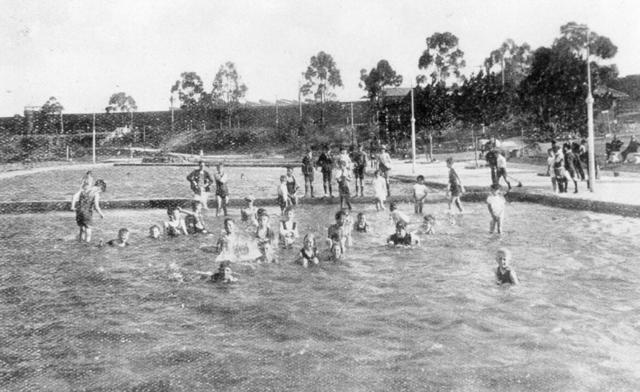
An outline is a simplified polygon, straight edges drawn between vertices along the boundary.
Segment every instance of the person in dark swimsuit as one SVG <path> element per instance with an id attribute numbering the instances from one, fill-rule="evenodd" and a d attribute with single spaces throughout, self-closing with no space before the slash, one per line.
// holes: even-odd
<path id="1" fill-rule="evenodd" d="M 305 183 L 305 197 L 309 197 L 314 198 L 314 193 L 313 187 L 314 177 L 315 163 L 313 160 L 313 152 L 311 148 L 308 148 L 307 153 L 302 160 L 302 172 L 304 177 Z"/>
<path id="2" fill-rule="evenodd" d="M 71 210 L 76 212 L 76 222 L 79 228 L 79 233 L 78 240 L 82 242 L 90 242 L 91 240 L 93 217 L 93 213 L 94 209 L 103 219 L 104 217 L 99 205 L 99 194 L 106 191 L 106 183 L 102 180 L 97 180 L 94 186 L 82 190 L 72 203 Z"/>
<path id="3" fill-rule="evenodd" d="M 417 238 L 413 238 L 411 234 L 406 231 L 406 224 L 400 220 L 396 225 L 396 232 L 389 237 L 387 241 L 388 245 L 397 246 L 408 246 L 415 245 L 419 244 L 419 240 Z"/>
<path id="4" fill-rule="evenodd" d="M 228 178 L 227 174 L 224 172 L 224 168 L 222 163 L 217 164 L 217 171 L 214 176 L 216 184 L 216 197 L 217 199 L 216 216 L 218 216 L 221 208 L 226 216 L 228 215 L 227 207 L 229 199 L 229 193 L 227 184 Z"/>
<path id="5" fill-rule="evenodd" d="M 211 282 L 222 283 L 229 283 L 236 282 L 237 278 L 232 275 L 232 271 L 230 267 L 228 262 L 221 262 L 219 266 L 218 272 L 214 273 L 211 277 Z"/>
<path id="6" fill-rule="evenodd" d="M 502 248 L 497 251 L 496 256 L 496 261 L 498 265 L 496 272 L 496 279 L 498 285 L 507 284 L 515 285 L 519 283 L 515 270 L 511 269 L 509 263 L 510 265 L 511 254 L 509 250 Z"/>
<path id="7" fill-rule="evenodd" d="M 370 231 L 370 227 L 366 219 L 366 216 L 361 211 L 357 216 L 357 220 L 354 226 L 355 231 L 365 233 Z"/>
<path id="8" fill-rule="evenodd" d="M 367 161 L 367 157 L 361 144 L 357 146 L 357 150 L 352 153 L 351 159 L 354 166 L 355 188 L 355 196 L 358 197 L 358 190 L 360 190 L 360 196 L 363 197 L 364 187 L 363 182 L 366 169 Z"/>
<path id="9" fill-rule="evenodd" d="M 305 235 L 303 242 L 303 247 L 300 252 L 299 256 L 296 262 L 300 264 L 305 268 L 309 265 L 315 265 L 319 264 L 318 251 L 316 245 L 315 237 L 312 233 Z"/>
<path id="10" fill-rule="evenodd" d="M 329 146 L 325 146 L 324 151 L 319 157 L 317 164 L 321 169 L 323 180 L 324 196 L 326 197 L 328 191 L 330 197 L 333 197 L 332 192 L 332 187 L 331 180 L 334 163 L 333 157 Z"/>
<path id="11" fill-rule="evenodd" d="M 187 177 L 187 179 L 190 183 L 190 187 L 194 194 L 194 199 L 199 200 L 203 203 L 203 208 L 208 209 L 207 203 L 208 195 L 211 190 L 210 188 L 214 181 L 208 171 L 206 171 L 206 166 L 204 162 L 200 160 L 199 164 L 199 168 L 191 172 Z"/>

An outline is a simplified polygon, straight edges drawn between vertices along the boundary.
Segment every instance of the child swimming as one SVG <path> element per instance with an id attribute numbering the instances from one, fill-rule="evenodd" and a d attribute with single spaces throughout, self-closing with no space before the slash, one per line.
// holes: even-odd
<path id="1" fill-rule="evenodd" d="M 389 237 L 386 243 L 391 246 L 404 246 L 419 245 L 419 240 L 416 236 L 415 239 L 411 234 L 406 231 L 406 224 L 400 220 L 396 225 L 396 232 Z"/>
<path id="2" fill-rule="evenodd" d="M 502 248 L 497 251 L 496 256 L 496 261 L 498 265 L 496 272 L 496 279 L 498 285 L 506 284 L 510 284 L 515 285 L 519 283 L 515 270 L 511 269 L 510 266 L 511 253 L 508 249 Z"/>
<path id="3" fill-rule="evenodd" d="M 330 250 L 330 260 L 336 262 L 342 260 L 344 256 L 344 249 L 343 242 L 340 237 L 339 233 L 334 233 L 329 236 L 330 247 L 329 252 Z"/>
<path id="4" fill-rule="evenodd" d="M 492 234 L 496 230 L 498 234 L 502 234 L 502 229 L 504 216 L 504 212 L 506 201 L 500 190 L 501 189 L 499 184 L 495 183 L 491 185 L 491 192 L 486 201 L 489 212 L 491 217 L 489 233 Z"/>
<path id="5" fill-rule="evenodd" d="M 177 236 L 181 234 L 187 235 L 188 233 L 183 217 L 180 213 L 180 207 L 173 205 L 168 207 L 167 212 L 168 218 L 169 216 L 169 221 L 165 221 L 163 225 L 165 234 L 169 236 Z"/>
<path id="6" fill-rule="evenodd" d="M 303 243 L 303 247 L 300 252 L 299 256 L 296 260 L 296 262 L 306 268 L 310 264 L 315 265 L 319 264 L 318 253 L 316 245 L 315 236 L 310 233 L 304 236 Z"/>
<path id="7" fill-rule="evenodd" d="M 108 241 L 106 244 L 110 246 L 119 247 L 124 247 L 129 246 L 128 240 L 130 235 L 129 229 L 125 228 L 121 228 L 118 232 L 118 234 L 117 239 L 113 239 Z"/>
<path id="8" fill-rule="evenodd" d="M 299 236 L 297 228 L 297 222 L 293 221 L 294 215 L 294 211 L 292 206 L 290 206 L 285 209 L 284 215 L 284 219 L 280 221 L 279 234 L 279 241 L 281 246 L 285 248 L 291 248 L 295 241 Z"/>
<path id="9" fill-rule="evenodd" d="M 152 225 L 149 229 L 149 238 L 155 239 L 159 239 L 160 237 L 161 231 L 159 226 L 157 225 Z"/>
<path id="10" fill-rule="evenodd" d="M 364 213 L 360 212 L 357 216 L 357 220 L 354 226 L 355 231 L 365 233 L 370 231 L 370 227 L 364 214 Z"/>
<path id="11" fill-rule="evenodd" d="M 76 195 L 79 195 L 72 200 L 71 210 L 76 212 L 76 222 L 79 228 L 78 240 L 81 242 L 90 242 L 91 240 L 93 221 L 93 213 L 94 209 L 104 220 L 104 215 L 101 210 L 99 205 L 100 193 L 105 192 L 106 190 L 106 183 L 99 178 L 92 187 L 86 186 Z"/>

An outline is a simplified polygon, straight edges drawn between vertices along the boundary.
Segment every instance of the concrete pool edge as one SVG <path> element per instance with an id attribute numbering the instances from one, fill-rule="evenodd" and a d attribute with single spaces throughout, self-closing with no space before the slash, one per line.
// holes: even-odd
<path id="1" fill-rule="evenodd" d="M 640 206 L 619 203 L 570 198 L 528 192 L 520 190 L 514 190 L 507 195 L 508 201 L 540 204 L 552 207 L 574 210 L 579 210 L 631 217 L 640 217 Z M 165 209 L 171 205 L 176 205 L 190 209 L 192 199 L 184 198 L 162 198 L 158 199 L 133 199 L 101 201 L 101 208 L 106 210 L 119 209 Z M 0 214 L 18 214 L 39 213 L 61 211 L 70 211 L 70 201 L 26 201 L 22 202 L 0 202 Z M 485 187 L 468 187 L 468 192 L 463 195 L 462 200 L 466 202 L 484 202 L 488 194 Z M 338 196 L 333 198 L 308 198 L 300 199 L 299 206 L 310 205 L 338 205 L 340 200 Z M 254 206 L 277 206 L 276 198 L 261 198 L 255 200 Z M 351 199 L 352 204 L 369 204 L 373 205 L 375 201 L 373 197 L 355 197 Z M 387 199 L 387 202 L 411 203 L 413 198 L 407 196 L 393 196 Z M 427 203 L 431 204 L 444 202 L 448 199 L 442 194 L 437 194 L 436 197 L 430 197 Z M 244 206 L 246 202 L 242 199 L 231 199 L 228 206 L 236 208 Z M 433 183 L 428 185 L 441 189 L 446 187 L 442 184 Z M 209 208 L 215 208 L 216 200 L 209 200 Z"/>

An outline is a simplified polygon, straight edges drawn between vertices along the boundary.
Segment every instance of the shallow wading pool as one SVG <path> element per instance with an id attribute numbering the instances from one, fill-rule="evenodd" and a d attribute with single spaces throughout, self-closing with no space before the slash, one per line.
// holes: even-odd
<path id="1" fill-rule="evenodd" d="M 270 391 L 404 391 L 408 390 L 521 391 L 640 390 L 640 289 L 640 268 L 634 255 L 639 254 L 640 220 L 515 203 L 508 205 L 504 238 L 488 235 L 488 215 L 484 204 L 466 204 L 467 212 L 450 224 L 444 203 L 425 206 L 438 217 L 435 236 L 423 237 L 423 246 L 415 249 L 387 249 L 381 244 L 393 231 L 387 212 L 376 213 L 372 206 L 355 206 L 366 211 L 375 233 L 362 235 L 354 232 L 354 244 L 342 264 L 324 263 L 308 270 L 291 263 L 296 250 L 281 251 L 279 265 L 233 265 L 240 281 L 232 285 L 216 285 L 199 280 L 194 271 L 216 270 L 212 251 L 223 220 L 207 216 L 206 220 L 214 236 L 193 236 L 153 241 L 146 238 L 148 227 L 165 219 L 165 211 L 105 211 L 107 219 L 98 221 L 93 240 L 114 238 L 119 227 L 130 228 L 132 245 L 124 249 L 100 248 L 78 244 L 73 239 L 76 229 L 73 213 L 6 215 L 0 240 L 0 389 L 10 391 L 165 391 Z M 511 249 L 522 285 L 511 288 L 497 287 L 494 282 L 494 252 L 502 245 Z M 301 232 L 325 233 L 337 209 L 326 206 L 308 206 L 296 212 Z M 187 278 L 182 282 L 170 279 L 177 270 Z M 411 205 L 402 205 L 404 212 L 412 213 Z"/>

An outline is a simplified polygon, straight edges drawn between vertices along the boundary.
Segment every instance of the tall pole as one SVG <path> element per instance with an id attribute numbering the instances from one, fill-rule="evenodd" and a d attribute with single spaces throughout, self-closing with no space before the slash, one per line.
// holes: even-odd
<path id="1" fill-rule="evenodd" d="M 278 127 L 278 121 L 279 123 L 278 116 L 278 99 L 276 95 L 275 100 L 275 122 L 276 130 Z"/>
<path id="2" fill-rule="evenodd" d="M 60 133 L 63 134 L 64 132 L 64 128 L 63 115 L 61 110 L 60 113 Z"/>
<path id="3" fill-rule="evenodd" d="M 301 82 L 299 79 L 298 94 L 299 114 L 300 121 L 302 121 L 302 113 L 301 90 Z"/>
<path id="4" fill-rule="evenodd" d="M 477 143 L 475 137 L 475 132 L 473 127 L 472 130 L 472 140 L 474 147 L 474 151 L 475 167 L 477 168 L 479 167 L 478 160 L 477 147 Z"/>
<path id="5" fill-rule="evenodd" d="M 95 128 L 96 117 L 95 113 L 93 113 L 93 117 L 92 134 L 92 150 L 93 164 L 97 163 L 96 162 L 96 126 Z"/>
<path id="6" fill-rule="evenodd" d="M 354 113 L 353 102 L 350 103 L 351 122 L 351 130 L 352 140 L 352 144 L 356 144 L 355 136 L 354 117 Z"/>
<path id="7" fill-rule="evenodd" d="M 590 62 L 590 49 L 589 47 L 590 41 L 589 37 L 590 33 L 587 27 L 587 68 L 588 90 L 588 94 L 586 99 L 588 122 L 588 158 L 589 180 L 589 189 L 591 192 L 595 192 L 595 167 L 594 134 L 593 111 L 593 107 L 594 99 L 592 95 L 591 89 Z"/>
<path id="8" fill-rule="evenodd" d="M 173 102 L 174 104 L 174 98 L 172 94 L 170 97 L 170 101 L 171 107 L 170 105 L 171 117 L 171 130 L 173 133 L 174 129 L 174 107 Z"/>
<path id="9" fill-rule="evenodd" d="M 414 93 L 413 82 L 411 85 L 411 132 L 412 154 L 412 173 L 415 173 L 416 149 L 416 141 L 415 126 L 414 103 Z"/>

